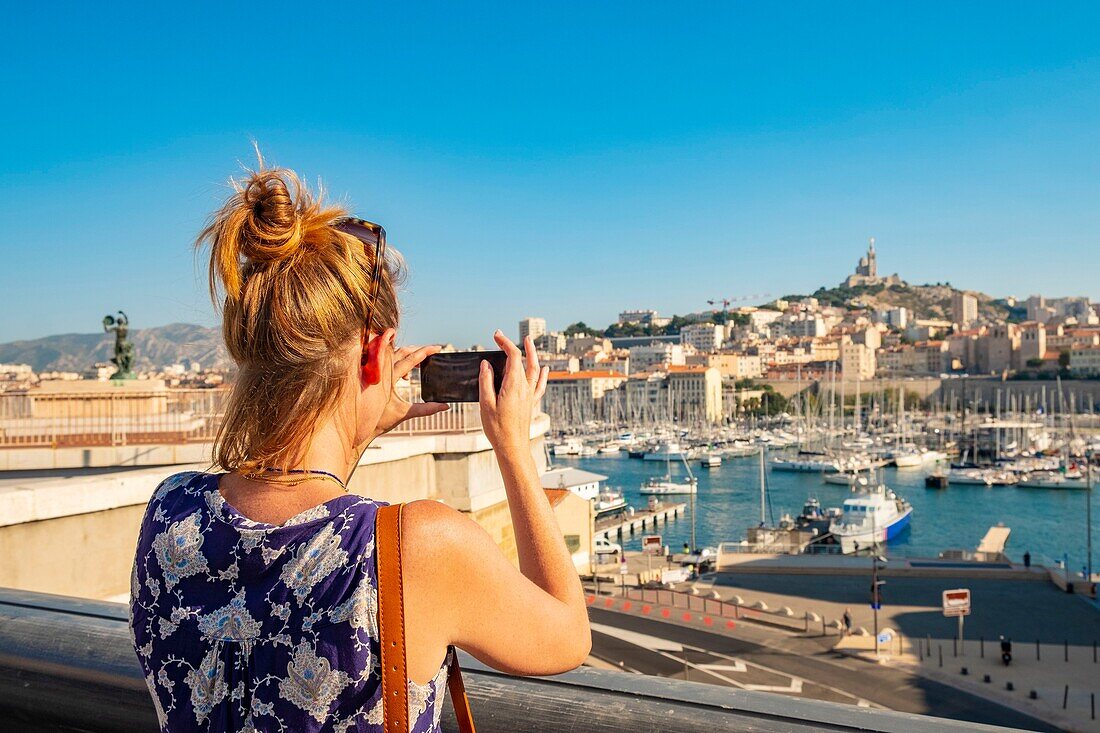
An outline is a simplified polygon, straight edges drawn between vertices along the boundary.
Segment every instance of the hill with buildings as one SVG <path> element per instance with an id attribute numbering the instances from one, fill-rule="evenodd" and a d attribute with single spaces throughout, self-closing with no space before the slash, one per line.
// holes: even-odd
<path id="1" fill-rule="evenodd" d="M 850 287 L 844 284 L 829 288 L 823 287 L 808 296 L 800 295 L 787 295 L 786 300 L 798 300 L 808 297 L 814 297 L 823 305 L 854 309 L 883 310 L 904 307 L 913 318 L 922 319 L 951 320 L 952 296 L 956 290 L 948 283 L 916 285 L 901 282 L 891 284 L 855 285 Z M 982 293 L 968 291 L 977 298 L 979 315 L 990 320 L 1013 320 L 1014 311 L 1004 301 Z"/>
<path id="2" fill-rule="evenodd" d="M 135 368 L 139 370 L 156 369 L 182 363 L 186 366 L 196 362 L 206 369 L 227 369 L 231 363 L 222 342 L 220 329 L 191 324 L 175 323 L 163 326 L 130 330 L 129 339 L 134 343 L 135 357 Z M 97 363 L 108 362 L 113 354 L 115 336 L 111 333 L 91 333 L 87 334 L 64 334 L 0 344 L 0 363 L 16 363 L 29 364 L 36 372 L 51 371 L 69 371 L 82 372 Z"/>

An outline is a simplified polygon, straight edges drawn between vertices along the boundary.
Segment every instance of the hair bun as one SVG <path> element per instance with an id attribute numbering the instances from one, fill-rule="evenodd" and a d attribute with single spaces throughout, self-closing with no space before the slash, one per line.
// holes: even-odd
<path id="1" fill-rule="evenodd" d="M 299 248 L 303 240 L 303 219 L 306 213 L 300 199 L 302 188 L 296 176 L 290 171 L 275 169 L 256 172 L 250 176 L 242 192 L 242 202 L 248 213 L 240 234 L 240 249 L 243 255 L 254 261 L 274 261 L 292 256 Z"/>

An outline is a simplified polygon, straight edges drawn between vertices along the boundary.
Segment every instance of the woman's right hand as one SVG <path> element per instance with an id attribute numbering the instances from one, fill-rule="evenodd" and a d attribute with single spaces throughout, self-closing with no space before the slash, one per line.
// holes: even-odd
<path id="1" fill-rule="evenodd" d="M 530 426 L 533 409 L 545 392 L 549 369 L 540 366 L 532 338 L 525 338 L 524 347 L 526 355 L 498 329 L 494 334 L 494 341 L 508 355 L 500 393 L 495 393 L 493 369 L 487 360 L 481 362 L 479 378 L 480 408 L 483 429 L 490 442 L 501 457 L 515 457 L 519 454 L 530 455 Z"/>

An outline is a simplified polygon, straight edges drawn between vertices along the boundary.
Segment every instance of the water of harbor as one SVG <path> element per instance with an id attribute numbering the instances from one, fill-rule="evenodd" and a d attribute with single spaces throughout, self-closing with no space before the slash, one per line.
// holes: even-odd
<path id="1" fill-rule="evenodd" d="M 1059 560 L 1067 553 L 1070 571 L 1080 571 L 1086 561 L 1086 491 L 1028 489 L 1012 487 L 955 486 L 940 490 L 924 488 L 924 470 L 886 468 L 883 472 L 885 483 L 914 506 L 911 527 L 887 547 L 888 556 L 935 557 L 944 549 L 974 550 L 988 528 L 1000 522 L 1012 529 L 1006 552 L 1012 560 L 1019 561 L 1027 550 L 1035 563 Z M 746 528 L 760 522 L 759 457 L 742 458 L 724 458 L 720 468 L 703 468 L 694 460 L 690 468 L 699 481 L 697 496 L 697 544 L 704 546 L 742 539 Z M 632 459 L 621 453 L 588 457 L 554 456 L 554 464 L 574 466 L 608 476 L 607 486 L 623 490 L 628 503 L 641 510 L 649 500 L 638 491 L 649 476 L 664 476 L 665 462 Z M 796 517 L 808 497 L 818 497 L 823 507 L 840 506 L 850 492 L 847 487 L 823 483 L 819 474 L 768 471 L 768 491 L 771 507 L 769 523 L 776 522 L 785 511 Z M 690 519 L 685 518 L 660 529 L 664 542 L 677 551 L 690 537 Z M 1093 519 L 1094 547 L 1100 542 L 1100 504 L 1094 498 Z M 623 540 L 627 550 L 641 550 L 639 534 Z M 684 466 L 676 461 L 671 465 L 674 477 L 684 476 Z M 688 495 L 668 499 L 689 502 Z M 1094 549 L 1094 570 L 1100 559 Z"/>

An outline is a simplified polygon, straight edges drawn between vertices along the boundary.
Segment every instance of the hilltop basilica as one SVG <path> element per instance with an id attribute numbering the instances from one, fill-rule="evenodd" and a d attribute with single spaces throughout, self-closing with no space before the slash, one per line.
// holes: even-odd
<path id="1" fill-rule="evenodd" d="M 859 286 L 904 284 L 897 273 L 886 277 L 879 277 L 877 273 L 877 258 L 875 248 L 875 240 L 872 236 L 869 241 L 869 248 L 866 255 L 860 259 L 854 274 L 849 275 L 841 286 L 849 288 Z"/>

